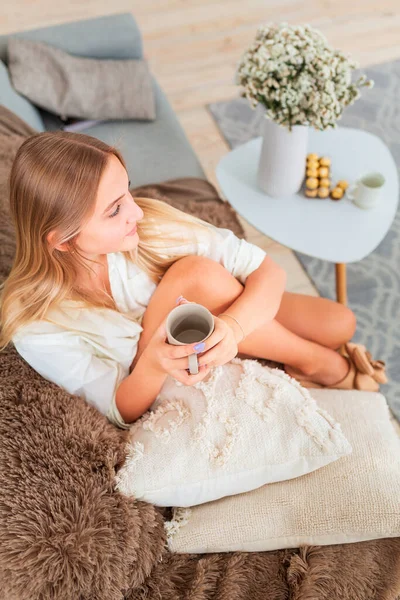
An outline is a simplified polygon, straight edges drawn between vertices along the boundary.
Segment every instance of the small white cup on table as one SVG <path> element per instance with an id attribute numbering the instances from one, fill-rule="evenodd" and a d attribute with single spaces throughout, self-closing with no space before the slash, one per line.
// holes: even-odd
<path id="1" fill-rule="evenodd" d="M 380 199 L 382 190 L 385 184 L 385 178 L 380 172 L 372 172 L 366 174 L 357 180 L 347 191 L 346 195 L 357 207 L 364 209 L 370 209 L 376 206 Z"/>

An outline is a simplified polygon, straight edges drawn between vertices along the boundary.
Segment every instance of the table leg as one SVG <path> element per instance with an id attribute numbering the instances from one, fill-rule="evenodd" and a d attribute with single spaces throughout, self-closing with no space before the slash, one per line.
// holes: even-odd
<path id="1" fill-rule="evenodd" d="M 336 291 L 337 301 L 345 305 L 347 304 L 347 295 L 346 272 L 346 263 L 338 263 L 335 265 L 336 273 Z"/>
<path id="2" fill-rule="evenodd" d="M 346 271 L 346 263 L 339 263 L 335 265 L 336 273 L 336 291 L 337 301 L 345 305 L 347 304 L 347 294 Z M 345 346 L 342 346 L 339 351 L 341 355 L 346 355 Z"/>

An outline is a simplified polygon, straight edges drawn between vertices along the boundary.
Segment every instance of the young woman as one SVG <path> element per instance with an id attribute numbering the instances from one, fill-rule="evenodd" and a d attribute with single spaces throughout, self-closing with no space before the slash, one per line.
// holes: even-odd
<path id="1" fill-rule="evenodd" d="M 185 385 L 193 385 L 206 377 L 212 367 L 225 364 L 238 354 L 275 360 L 285 364 L 287 372 L 307 385 L 352 388 L 359 373 L 351 357 L 345 357 L 336 351 L 354 335 L 355 319 L 350 309 L 329 300 L 284 292 L 286 274 L 262 249 L 238 238 L 229 230 L 215 227 L 157 200 L 132 197 L 129 190 L 130 183 L 123 158 L 117 149 L 87 135 L 64 132 L 44 132 L 29 137 L 19 148 L 10 173 L 10 207 L 16 233 L 16 253 L 12 270 L 2 289 L 0 348 L 12 341 L 20 355 L 40 374 L 72 393 L 81 395 L 117 425 L 127 427 L 151 406 L 169 374 Z M 189 354 L 194 353 L 193 345 L 174 347 L 166 343 L 165 318 L 180 296 L 205 305 L 215 315 L 215 330 L 203 347 L 195 348 L 201 354 L 199 375 L 190 375 L 187 371 Z M 377 386 L 374 376 L 379 370 L 378 379 L 384 380 L 383 365 L 367 363 L 370 368 L 360 387 Z"/>

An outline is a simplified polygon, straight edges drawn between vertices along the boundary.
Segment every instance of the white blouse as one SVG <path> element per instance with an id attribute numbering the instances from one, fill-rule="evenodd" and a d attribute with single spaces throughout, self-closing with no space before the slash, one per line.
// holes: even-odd
<path id="1" fill-rule="evenodd" d="M 80 301 L 66 300 L 46 314 L 46 320 L 35 321 L 19 329 L 13 337 L 13 342 L 19 354 L 43 377 L 57 384 L 70 393 L 82 396 L 90 404 L 94 406 L 117 426 L 124 428 L 131 427 L 121 417 L 115 402 L 116 391 L 121 381 L 129 375 L 129 368 L 136 354 L 138 342 L 142 331 L 141 322 L 151 297 L 157 286 L 136 264 L 126 259 L 122 252 L 107 254 L 111 290 L 119 312 L 108 308 L 87 307 Z M 188 233 L 195 239 L 189 244 L 173 248 L 174 253 L 206 256 L 221 264 L 243 284 L 249 274 L 258 268 L 267 254 L 264 250 L 238 237 L 230 230 L 209 225 L 211 235 L 206 235 L 202 232 Z"/>

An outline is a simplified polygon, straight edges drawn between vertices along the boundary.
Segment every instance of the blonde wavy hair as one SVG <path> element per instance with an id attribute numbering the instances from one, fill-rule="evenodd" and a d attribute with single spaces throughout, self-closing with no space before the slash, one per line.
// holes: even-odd
<path id="1" fill-rule="evenodd" d="M 111 295 L 100 300 L 91 290 L 84 291 L 73 286 L 79 269 L 92 270 L 86 259 L 80 254 L 75 238 L 94 211 L 98 186 L 110 155 L 115 155 L 126 170 L 126 165 L 119 150 L 91 136 L 80 133 L 58 131 L 35 134 L 26 139 L 19 148 L 13 162 L 8 184 L 11 216 L 15 227 L 16 251 L 11 271 L 1 288 L 0 307 L 0 349 L 4 349 L 19 328 L 33 321 L 46 319 L 47 312 L 65 299 L 79 300 L 90 306 L 118 309 Z M 179 231 L 180 224 L 189 224 L 189 231 L 196 227 L 208 231 L 205 221 L 181 211 L 160 200 L 135 197 L 135 201 L 144 212 L 144 217 L 137 223 L 139 243 L 135 250 L 122 252 L 126 257 L 145 271 L 154 282 L 158 283 L 166 271 L 178 258 L 182 258 L 185 254 L 162 256 L 162 250 L 189 242 Z M 163 222 L 175 224 L 166 235 L 160 236 L 154 226 Z M 57 250 L 54 246 L 66 242 L 71 251 L 65 252 Z M 51 231 L 57 231 L 51 245 L 46 238 Z"/>

